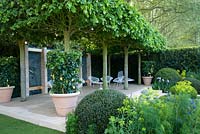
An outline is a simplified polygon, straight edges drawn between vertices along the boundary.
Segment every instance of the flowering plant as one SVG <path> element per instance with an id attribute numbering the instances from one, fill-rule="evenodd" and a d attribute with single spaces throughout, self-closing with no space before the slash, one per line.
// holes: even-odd
<path id="1" fill-rule="evenodd" d="M 81 54 L 80 53 L 75 51 L 67 52 L 60 51 L 56 50 L 48 52 L 47 57 L 48 59 L 47 66 L 51 72 L 51 78 L 53 82 L 53 87 L 52 85 L 51 93 L 59 94 L 74 93 L 78 91 L 78 83 L 80 83 L 79 76 L 79 70 L 80 58 Z"/>
<path id="2" fill-rule="evenodd" d="M 168 79 L 166 80 L 160 77 L 157 77 L 153 84 L 152 83 L 152 88 L 155 90 L 162 90 L 162 92 L 168 92 L 170 87 L 171 87 L 170 81 Z"/>
<path id="3" fill-rule="evenodd" d="M 144 76 L 152 76 L 152 75 L 154 71 L 155 62 L 153 61 L 142 61 L 142 71 Z"/>

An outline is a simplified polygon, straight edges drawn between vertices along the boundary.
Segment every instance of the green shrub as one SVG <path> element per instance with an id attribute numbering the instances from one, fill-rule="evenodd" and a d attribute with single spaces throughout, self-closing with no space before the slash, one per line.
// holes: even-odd
<path id="1" fill-rule="evenodd" d="M 160 78 L 161 78 L 168 81 L 169 79 L 170 86 L 172 86 L 176 84 L 177 82 L 181 80 L 181 76 L 180 75 L 175 69 L 171 68 L 163 68 L 159 70 L 155 75 L 155 79 Z"/>
<path id="2" fill-rule="evenodd" d="M 154 61 L 142 61 L 142 70 L 143 76 L 152 76 L 153 72 L 154 74 L 154 70 L 155 62 Z"/>
<path id="3" fill-rule="evenodd" d="M 118 109 L 118 116 L 111 116 L 109 120 L 109 124 L 106 130 L 105 129 L 105 134 L 183 134 L 196 133 L 196 134 L 200 132 L 200 115 L 199 100 L 191 99 L 189 95 L 173 95 L 165 97 L 161 99 L 151 95 L 152 94 L 144 94 L 138 98 L 131 98 L 125 99 L 122 107 Z"/>
<path id="4" fill-rule="evenodd" d="M 197 113 L 199 113 L 199 108 L 197 109 L 198 104 L 199 106 L 199 100 L 193 99 L 191 99 L 190 95 L 186 94 L 180 94 L 178 95 L 173 95 L 169 97 L 166 101 L 166 105 L 167 105 L 166 109 L 171 109 L 170 111 L 171 115 L 167 118 L 167 121 L 171 124 L 172 128 L 172 134 L 185 134 L 187 133 L 183 133 L 186 128 L 187 128 L 187 131 L 191 131 L 187 134 L 193 133 L 191 132 L 196 132 L 200 130 L 197 126 L 198 126 L 200 122 L 199 117 L 197 117 Z M 197 119 L 194 119 L 195 118 Z"/>
<path id="5" fill-rule="evenodd" d="M 77 51 L 64 52 L 60 50 L 51 50 L 53 51 L 49 51 L 47 55 L 47 66 L 51 73 L 51 78 L 53 81 L 53 86 L 51 90 L 52 93 L 61 94 L 70 93 L 74 93 L 78 91 L 79 90 L 78 86 L 77 86 L 80 81 L 79 78 L 79 71 L 80 59 L 81 53 Z"/>
<path id="6" fill-rule="evenodd" d="M 194 72 L 189 71 L 189 73 L 188 71 L 186 76 L 188 77 L 193 78 L 200 80 L 200 71 Z"/>
<path id="7" fill-rule="evenodd" d="M 16 58 L 11 56 L 12 57 L 1 57 L 0 60 L 0 87 L 13 86 L 15 86 L 13 93 L 13 97 L 16 97 L 20 95 L 20 91 L 19 84 L 20 84 L 19 79 L 19 67 L 18 62 Z"/>
<path id="8" fill-rule="evenodd" d="M 78 128 L 77 130 L 78 126 L 78 122 L 77 124 L 78 121 L 76 115 L 74 113 L 70 113 L 67 115 L 66 128 L 66 134 L 78 134 Z"/>
<path id="9" fill-rule="evenodd" d="M 83 98 L 76 108 L 75 113 L 78 118 L 79 133 L 82 134 L 87 134 L 87 133 L 95 130 L 95 134 L 102 134 L 106 128 L 109 121 L 109 118 L 112 114 L 114 117 L 117 113 L 117 108 L 121 107 L 123 103 L 123 101 L 126 97 L 124 94 L 115 90 L 98 90 L 90 94 Z"/>
<path id="10" fill-rule="evenodd" d="M 199 95 L 200 93 L 200 80 L 193 78 L 186 77 L 184 80 L 187 80 L 191 82 L 193 84 L 191 84 L 197 91 Z"/>
<path id="11" fill-rule="evenodd" d="M 191 86 L 193 85 L 190 84 L 193 84 L 189 81 L 185 80 L 183 81 L 177 82 L 177 84 L 171 87 L 170 90 L 172 94 L 187 94 L 191 95 L 192 98 L 196 98 L 197 96 L 197 92 L 195 88 Z"/>
<path id="12" fill-rule="evenodd" d="M 118 110 L 119 114 L 116 116 L 111 116 L 110 119 L 108 127 L 105 131 L 105 134 L 158 134 L 171 133 L 171 128 L 172 128 L 171 124 L 165 119 L 169 117 L 169 113 L 171 112 L 171 109 L 165 109 L 166 105 L 163 100 L 156 98 L 158 99 L 153 98 L 156 96 L 147 95 L 149 94 L 145 94 L 135 99 L 131 98 L 125 99 L 123 103 L 123 107 L 119 108 Z M 150 97 L 151 99 L 148 98 Z"/>

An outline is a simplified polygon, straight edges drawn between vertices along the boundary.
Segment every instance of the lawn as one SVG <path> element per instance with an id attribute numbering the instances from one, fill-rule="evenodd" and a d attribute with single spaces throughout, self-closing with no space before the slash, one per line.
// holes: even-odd
<path id="1" fill-rule="evenodd" d="M 23 121 L 16 119 L 3 115 L 0 114 L 0 134 L 63 134 L 65 133 L 54 130 L 39 126 Z"/>

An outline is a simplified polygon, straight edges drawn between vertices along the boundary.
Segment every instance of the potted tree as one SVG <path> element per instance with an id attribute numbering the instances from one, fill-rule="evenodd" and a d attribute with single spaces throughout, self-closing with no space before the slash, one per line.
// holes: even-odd
<path id="1" fill-rule="evenodd" d="M 15 87 L 16 86 L 11 86 L 9 85 L 14 85 L 15 83 L 16 78 L 17 74 L 17 65 L 16 58 L 11 56 L 12 57 L 1 57 L 0 60 L 0 103 L 6 102 L 10 102 L 13 91 L 13 90 Z"/>
<path id="2" fill-rule="evenodd" d="M 154 70 L 154 66 L 155 62 L 153 61 L 142 61 L 142 68 L 143 76 L 142 77 L 144 85 L 151 85 L 151 84 L 153 77 L 152 75 Z"/>
<path id="3" fill-rule="evenodd" d="M 51 96 L 56 109 L 57 114 L 60 116 L 66 116 L 66 114 L 73 111 L 76 105 L 77 100 L 80 93 L 79 89 L 78 88 L 78 83 L 80 83 L 79 76 L 79 70 L 80 58 L 81 54 L 79 52 L 71 50 L 70 52 L 66 52 L 57 50 L 53 50 L 47 53 L 47 66 L 49 69 L 51 73 L 51 78 L 53 82 L 53 85 L 51 91 L 50 89 L 50 94 Z"/>

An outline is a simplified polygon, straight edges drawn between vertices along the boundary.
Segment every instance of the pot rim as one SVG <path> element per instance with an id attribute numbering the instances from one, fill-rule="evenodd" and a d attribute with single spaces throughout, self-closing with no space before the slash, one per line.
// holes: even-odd
<path id="1" fill-rule="evenodd" d="M 58 97 L 67 96 L 76 96 L 80 94 L 80 91 L 79 91 L 75 93 L 61 94 L 57 94 L 51 93 L 50 96 Z"/>
<path id="2" fill-rule="evenodd" d="M 153 78 L 153 76 L 142 76 L 142 78 Z"/>
<path id="3" fill-rule="evenodd" d="M 12 89 L 16 87 L 14 86 L 9 86 L 7 87 L 0 87 L 0 91 L 2 89 Z"/>

